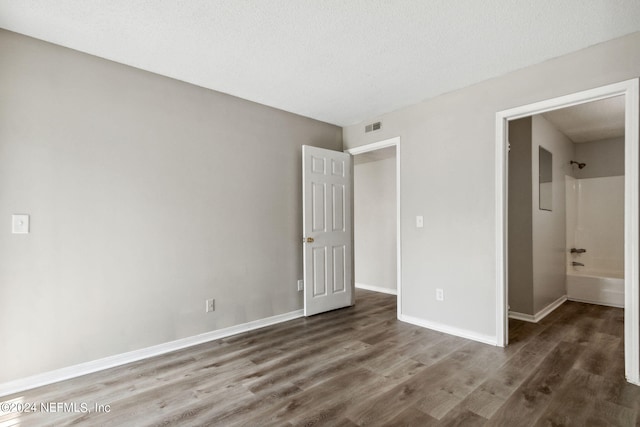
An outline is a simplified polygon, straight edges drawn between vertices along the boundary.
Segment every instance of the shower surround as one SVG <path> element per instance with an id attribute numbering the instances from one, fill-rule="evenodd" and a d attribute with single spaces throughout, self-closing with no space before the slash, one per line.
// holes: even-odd
<path id="1" fill-rule="evenodd" d="M 620 307 L 624 307 L 624 176 L 617 176 L 577 179 L 566 175 L 566 193 L 567 289 L 567 297 L 571 300 Z M 571 248 L 587 250 L 583 253 L 570 253 Z M 585 266 L 571 265 L 577 262 Z"/>

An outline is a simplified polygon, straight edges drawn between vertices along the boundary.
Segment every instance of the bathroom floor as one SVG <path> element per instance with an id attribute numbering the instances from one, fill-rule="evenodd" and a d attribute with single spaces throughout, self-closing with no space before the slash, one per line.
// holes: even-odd
<path id="1" fill-rule="evenodd" d="M 640 388 L 624 381 L 623 338 L 623 309 L 567 302 L 537 324 L 510 321 L 510 345 L 506 350 L 399 322 L 396 318 L 396 297 L 357 289 L 357 306 L 287 322 L 18 394 L 0 398 L 0 401 L 84 403 L 93 411 L 85 413 L 71 411 L 0 414 L 0 425 L 246 425 L 251 426 L 282 425 L 422 425 L 489 425 L 512 426 L 552 425 L 613 425 L 634 426 L 640 424 Z"/>
<path id="2" fill-rule="evenodd" d="M 502 419 L 508 425 L 529 425 L 527 420 L 536 419 L 536 425 L 609 425 L 634 426 L 640 423 L 640 387 L 628 384 L 624 379 L 624 352 L 623 331 L 624 309 L 568 301 L 538 324 L 510 320 L 510 349 L 521 347 L 523 352 L 532 352 L 536 354 L 524 369 L 525 380 L 509 397 L 499 411 L 494 414 L 492 420 Z"/>

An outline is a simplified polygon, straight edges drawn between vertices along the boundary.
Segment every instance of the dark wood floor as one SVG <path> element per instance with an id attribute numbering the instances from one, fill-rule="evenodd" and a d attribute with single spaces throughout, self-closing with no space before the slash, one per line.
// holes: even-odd
<path id="1" fill-rule="evenodd" d="M 83 403 L 94 410 L 94 404 L 109 405 L 109 413 L 35 413 L 0 415 L 0 426 L 63 425 L 222 425 L 271 426 L 306 425 L 363 426 L 368 425 L 417 426 L 441 425 L 558 426 L 640 426 L 640 388 L 625 383 L 623 353 L 623 313 L 621 309 L 567 302 L 538 324 L 510 321 L 510 347 L 502 349 L 397 322 L 395 297 L 357 290 L 357 306 L 289 322 L 3 398 L 0 401 Z"/>

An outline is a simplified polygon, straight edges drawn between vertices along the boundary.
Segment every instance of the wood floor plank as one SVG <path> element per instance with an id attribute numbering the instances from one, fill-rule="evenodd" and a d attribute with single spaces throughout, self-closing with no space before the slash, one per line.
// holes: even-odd
<path id="1" fill-rule="evenodd" d="M 473 412 L 466 409 L 462 409 L 462 407 L 456 407 L 446 415 L 446 417 L 442 419 L 440 425 L 450 427 L 465 427 L 482 426 L 486 424 L 487 420 L 479 415 Z"/>
<path id="2" fill-rule="evenodd" d="M 314 386 L 297 395 L 292 399 L 286 400 L 268 410 L 259 413 L 253 418 L 241 422 L 255 425 L 259 425 L 263 422 L 277 422 L 288 421 L 295 425 L 311 423 L 315 420 L 344 418 L 343 414 L 355 396 L 369 387 L 383 387 L 386 380 L 382 377 L 364 368 L 351 368 L 338 375 Z"/>
<path id="3" fill-rule="evenodd" d="M 587 414 L 585 418 L 585 425 L 592 426 L 618 426 L 622 427 L 627 426 L 632 426 L 640 424 L 640 419 L 638 416 L 638 411 L 606 401 L 596 400 L 591 408 L 587 408 Z"/>
<path id="4" fill-rule="evenodd" d="M 604 375 L 610 368 L 611 355 L 615 355 L 617 350 L 622 343 L 622 338 L 596 332 L 589 339 L 589 346 L 582 353 L 575 363 L 573 368 L 582 370 L 597 375 Z M 622 354 L 622 358 L 625 356 Z"/>
<path id="5" fill-rule="evenodd" d="M 588 408 L 592 407 L 596 398 L 597 391 L 602 385 L 602 378 L 600 377 L 578 369 L 571 369 L 563 375 L 562 382 L 553 399 L 544 412 L 537 420 L 536 426 L 560 425 L 584 425 L 586 420 L 587 412 Z M 574 390 L 582 390 L 587 392 L 575 393 Z"/>
<path id="6" fill-rule="evenodd" d="M 358 342 L 351 342 L 333 347 L 318 349 L 317 347 L 314 354 L 296 361 L 292 360 L 288 364 L 286 360 L 274 366 L 264 367 L 256 367 L 258 380 L 246 382 L 247 387 L 255 394 L 263 394 L 267 392 L 272 388 L 282 382 L 286 382 L 292 384 L 298 382 L 300 387 L 311 383 L 303 380 L 310 379 L 313 374 L 321 381 L 325 377 L 316 372 L 317 366 L 328 366 L 332 367 L 344 365 L 350 360 L 350 355 L 358 354 L 371 346 Z"/>
<path id="7" fill-rule="evenodd" d="M 449 355 L 459 348 L 468 343 L 466 340 L 453 336 L 445 335 L 426 344 L 423 352 L 413 357 L 413 359 L 422 363 L 427 366 L 433 365 L 444 359 Z"/>
<path id="8" fill-rule="evenodd" d="M 552 351 L 555 346 L 544 340 L 537 340 L 537 344 L 531 347 L 530 344 L 524 346 L 481 384 L 480 389 L 505 400 L 513 394 L 531 374 L 532 371 L 538 368 L 548 354 Z"/>
<path id="9" fill-rule="evenodd" d="M 380 374 L 395 382 L 400 383 L 410 378 L 425 369 L 427 369 L 425 365 L 410 358 L 401 360 L 397 363 L 391 365 L 380 371 Z"/>
<path id="10" fill-rule="evenodd" d="M 478 388 L 466 397 L 459 405 L 463 408 L 472 412 L 486 419 L 491 418 L 495 413 L 504 403 L 506 399 L 502 398 Z"/>
<path id="11" fill-rule="evenodd" d="M 389 424 L 391 420 L 399 416 L 406 408 L 411 407 L 419 400 L 424 390 L 429 388 L 430 380 L 436 373 L 425 369 L 415 375 L 383 393 L 361 400 L 357 402 L 347 410 L 346 417 L 360 425 L 382 425 Z"/>
<path id="12" fill-rule="evenodd" d="M 438 420 L 420 411 L 413 407 L 408 407 L 395 417 L 396 418 L 391 419 L 387 425 L 392 426 L 415 427 L 424 427 L 437 426 L 440 424 Z"/>
<path id="13" fill-rule="evenodd" d="M 292 426 L 302 425 L 367 426 L 497 425 L 504 426 L 559 425 L 640 425 L 640 388 L 624 381 L 623 310 L 568 301 L 537 324 L 510 320 L 510 346 L 504 350 L 397 321 L 396 297 L 357 289 L 355 307 L 294 320 L 13 395 L 2 397 L 0 401 L 55 402 L 93 402 L 112 405 L 109 413 L 0 413 L 0 427 L 55 425 L 113 425 Z"/>
<path id="14" fill-rule="evenodd" d="M 537 420 L 545 411 L 561 383 L 564 373 L 567 372 L 583 349 L 579 344 L 574 343 L 560 342 L 543 362 L 511 396 L 489 421 L 488 425 L 530 425 L 532 420 Z"/>

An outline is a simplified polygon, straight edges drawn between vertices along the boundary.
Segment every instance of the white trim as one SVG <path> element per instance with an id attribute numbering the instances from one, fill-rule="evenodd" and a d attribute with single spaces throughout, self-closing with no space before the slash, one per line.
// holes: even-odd
<path id="1" fill-rule="evenodd" d="M 524 313 L 523 313 L 511 311 L 510 310 L 508 315 L 509 319 L 513 319 L 527 322 L 532 323 L 536 323 L 539 321 L 534 317 L 536 316 Z"/>
<path id="2" fill-rule="evenodd" d="M 496 328 L 497 340 L 500 345 L 506 345 L 508 338 L 507 299 L 508 291 L 507 256 L 507 188 L 508 182 L 507 175 L 507 121 L 589 102 L 621 95 L 625 96 L 625 251 L 624 259 L 625 271 L 625 318 L 624 322 L 625 362 L 625 374 L 627 381 L 640 385 L 640 300 L 639 277 L 640 260 L 639 211 L 639 128 L 640 106 L 639 81 L 637 78 L 514 108 L 496 113 L 496 146 L 495 153 L 496 175 L 495 179 L 496 189 L 496 279 L 497 305 Z"/>
<path id="3" fill-rule="evenodd" d="M 399 320 L 418 326 L 455 336 L 495 346 L 498 345 L 495 336 L 488 336 L 475 332 L 446 325 L 421 319 L 412 316 L 400 315 Z"/>
<path id="4" fill-rule="evenodd" d="M 352 155 L 360 154 L 392 146 L 396 146 L 396 247 L 397 292 L 397 318 L 401 320 L 402 312 L 402 276 L 401 227 L 401 140 L 399 136 L 373 143 L 344 150 L 346 152 Z"/>
<path id="5" fill-rule="evenodd" d="M 0 396 L 5 396 L 27 390 L 115 367 L 204 343 L 295 319 L 303 316 L 303 310 L 297 310 L 292 312 L 286 313 L 233 326 L 145 348 L 83 363 L 8 382 L 0 384 Z"/>
<path id="6" fill-rule="evenodd" d="M 570 301 L 581 303 L 593 304 L 607 306 L 617 308 L 624 308 L 624 304 L 618 304 L 599 301 L 585 299 L 573 298 L 568 298 L 569 302 Z"/>
<path id="7" fill-rule="evenodd" d="M 624 337 L 625 347 L 625 373 L 627 381 L 640 385 L 640 308 L 639 267 L 639 190 L 639 149 L 640 86 L 638 78 L 626 82 L 624 91 L 625 97 L 625 221 L 624 227 L 625 233 L 625 302 L 624 323 L 625 333 Z"/>
<path id="8" fill-rule="evenodd" d="M 378 286 L 371 285 L 360 283 L 355 283 L 356 288 L 370 291 L 383 293 L 393 295 L 397 295 L 397 290 L 395 289 Z"/>
<path id="9" fill-rule="evenodd" d="M 534 315 L 510 311 L 509 314 L 509 318 L 520 320 L 533 323 L 537 323 L 548 315 L 568 300 L 566 295 L 559 298 L 551 303 Z"/>
<path id="10" fill-rule="evenodd" d="M 508 164 L 507 118 L 499 112 L 496 116 L 496 141 L 496 175 L 495 179 L 496 189 L 496 300 L 496 337 L 498 345 L 504 347 L 508 346 L 508 286 L 507 282 L 508 274 L 508 249 L 507 220 Z"/>
<path id="11" fill-rule="evenodd" d="M 400 137 L 395 137 L 389 139 L 348 149 L 343 150 L 352 155 L 362 154 L 367 152 L 374 151 L 380 149 L 399 145 L 400 141 Z"/>

